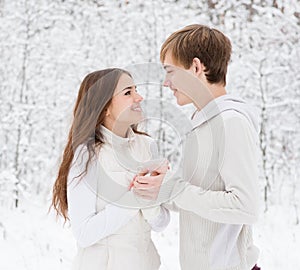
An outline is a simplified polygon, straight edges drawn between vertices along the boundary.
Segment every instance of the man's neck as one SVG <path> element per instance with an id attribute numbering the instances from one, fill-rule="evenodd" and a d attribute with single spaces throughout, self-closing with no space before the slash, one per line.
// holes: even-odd
<path id="1" fill-rule="evenodd" d="M 209 90 L 210 88 L 212 94 L 214 98 L 214 99 L 224 95 L 227 94 L 225 87 L 221 85 L 215 84 L 210 84 L 209 86 L 208 84 Z"/>
<path id="2" fill-rule="evenodd" d="M 194 99 L 194 105 L 199 111 L 203 108 L 210 102 L 214 99 L 227 94 L 226 90 L 224 86 L 219 84 L 211 84 L 202 81 L 202 89 L 207 89 L 204 91 L 202 91 L 202 95 L 197 99 Z"/>

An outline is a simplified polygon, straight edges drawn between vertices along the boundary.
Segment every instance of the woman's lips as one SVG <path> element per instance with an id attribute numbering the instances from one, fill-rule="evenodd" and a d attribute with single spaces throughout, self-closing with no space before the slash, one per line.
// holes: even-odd
<path id="1" fill-rule="evenodd" d="M 131 110 L 139 112 L 142 112 L 142 109 L 140 105 L 133 105 L 131 108 Z"/>

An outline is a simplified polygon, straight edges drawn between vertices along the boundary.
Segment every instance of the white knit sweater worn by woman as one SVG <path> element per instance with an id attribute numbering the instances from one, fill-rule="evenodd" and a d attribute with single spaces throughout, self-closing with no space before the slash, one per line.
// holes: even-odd
<path id="1" fill-rule="evenodd" d="M 142 209 L 131 207 L 125 207 L 118 201 L 111 202 L 110 198 L 104 198 L 98 195 L 96 186 L 103 180 L 99 173 L 101 167 L 109 177 L 109 180 L 124 188 L 126 195 L 133 192 L 127 190 L 128 186 L 134 175 L 120 160 L 120 156 L 128 153 L 140 161 L 146 161 L 152 158 L 151 148 L 153 147 L 153 140 L 145 135 L 136 134 L 130 128 L 127 138 L 120 137 L 101 125 L 105 143 L 101 146 L 100 150 L 90 164 L 86 173 L 83 177 L 75 178 L 84 171 L 88 154 L 86 146 L 79 146 L 76 150 L 68 177 L 68 212 L 73 232 L 78 243 L 78 252 L 72 266 L 72 270 L 119 270 L 123 269 L 138 270 L 158 270 L 160 265 L 160 258 L 151 239 L 151 230 L 160 231 L 166 227 L 170 219 L 168 210 L 161 206 L 156 206 Z M 114 190 L 110 190 L 113 198 Z"/>

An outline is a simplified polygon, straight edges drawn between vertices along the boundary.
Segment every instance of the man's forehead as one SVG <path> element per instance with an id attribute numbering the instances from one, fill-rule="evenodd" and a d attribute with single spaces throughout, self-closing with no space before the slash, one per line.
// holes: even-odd
<path id="1" fill-rule="evenodd" d="M 163 64 L 166 65 L 174 65 L 176 61 L 175 60 L 171 51 L 167 51 L 165 55 L 164 62 Z"/>
<path id="2" fill-rule="evenodd" d="M 164 59 L 163 64 L 164 69 L 167 69 L 165 70 L 172 68 L 181 68 L 183 67 L 177 60 L 173 55 L 171 51 L 167 51 L 167 52 Z"/>

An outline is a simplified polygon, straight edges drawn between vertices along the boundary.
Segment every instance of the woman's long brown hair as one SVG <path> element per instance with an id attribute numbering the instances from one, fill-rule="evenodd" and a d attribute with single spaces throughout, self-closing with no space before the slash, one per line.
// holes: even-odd
<path id="1" fill-rule="evenodd" d="M 57 177 L 53 187 L 52 207 L 56 210 L 57 214 L 62 216 L 66 221 L 68 217 L 67 213 L 68 209 L 67 196 L 67 184 L 69 171 L 74 155 L 75 150 L 79 145 L 83 144 L 87 146 L 89 157 L 84 170 L 79 176 L 87 172 L 90 161 L 95 154 L 96 147 L 99 147 L 104 143 L 100 125 L 104 123 L 105 113 L 106 110 L 110 104 L 116 87 L 120 77 L 124 73 L 131 76 L 127 71 L 121 69 L 113 68 L 93 72 L 87 75 L 82 82 L 79 91 L 73 114 L 74 118 L 70 129 L 66 146 L 63 153 L 62 161 L 59 168 Z M 132 126 L 134 133 L 145 134 L 145 133 L 137 131 L 137 126 L 136 125 Z"/>

